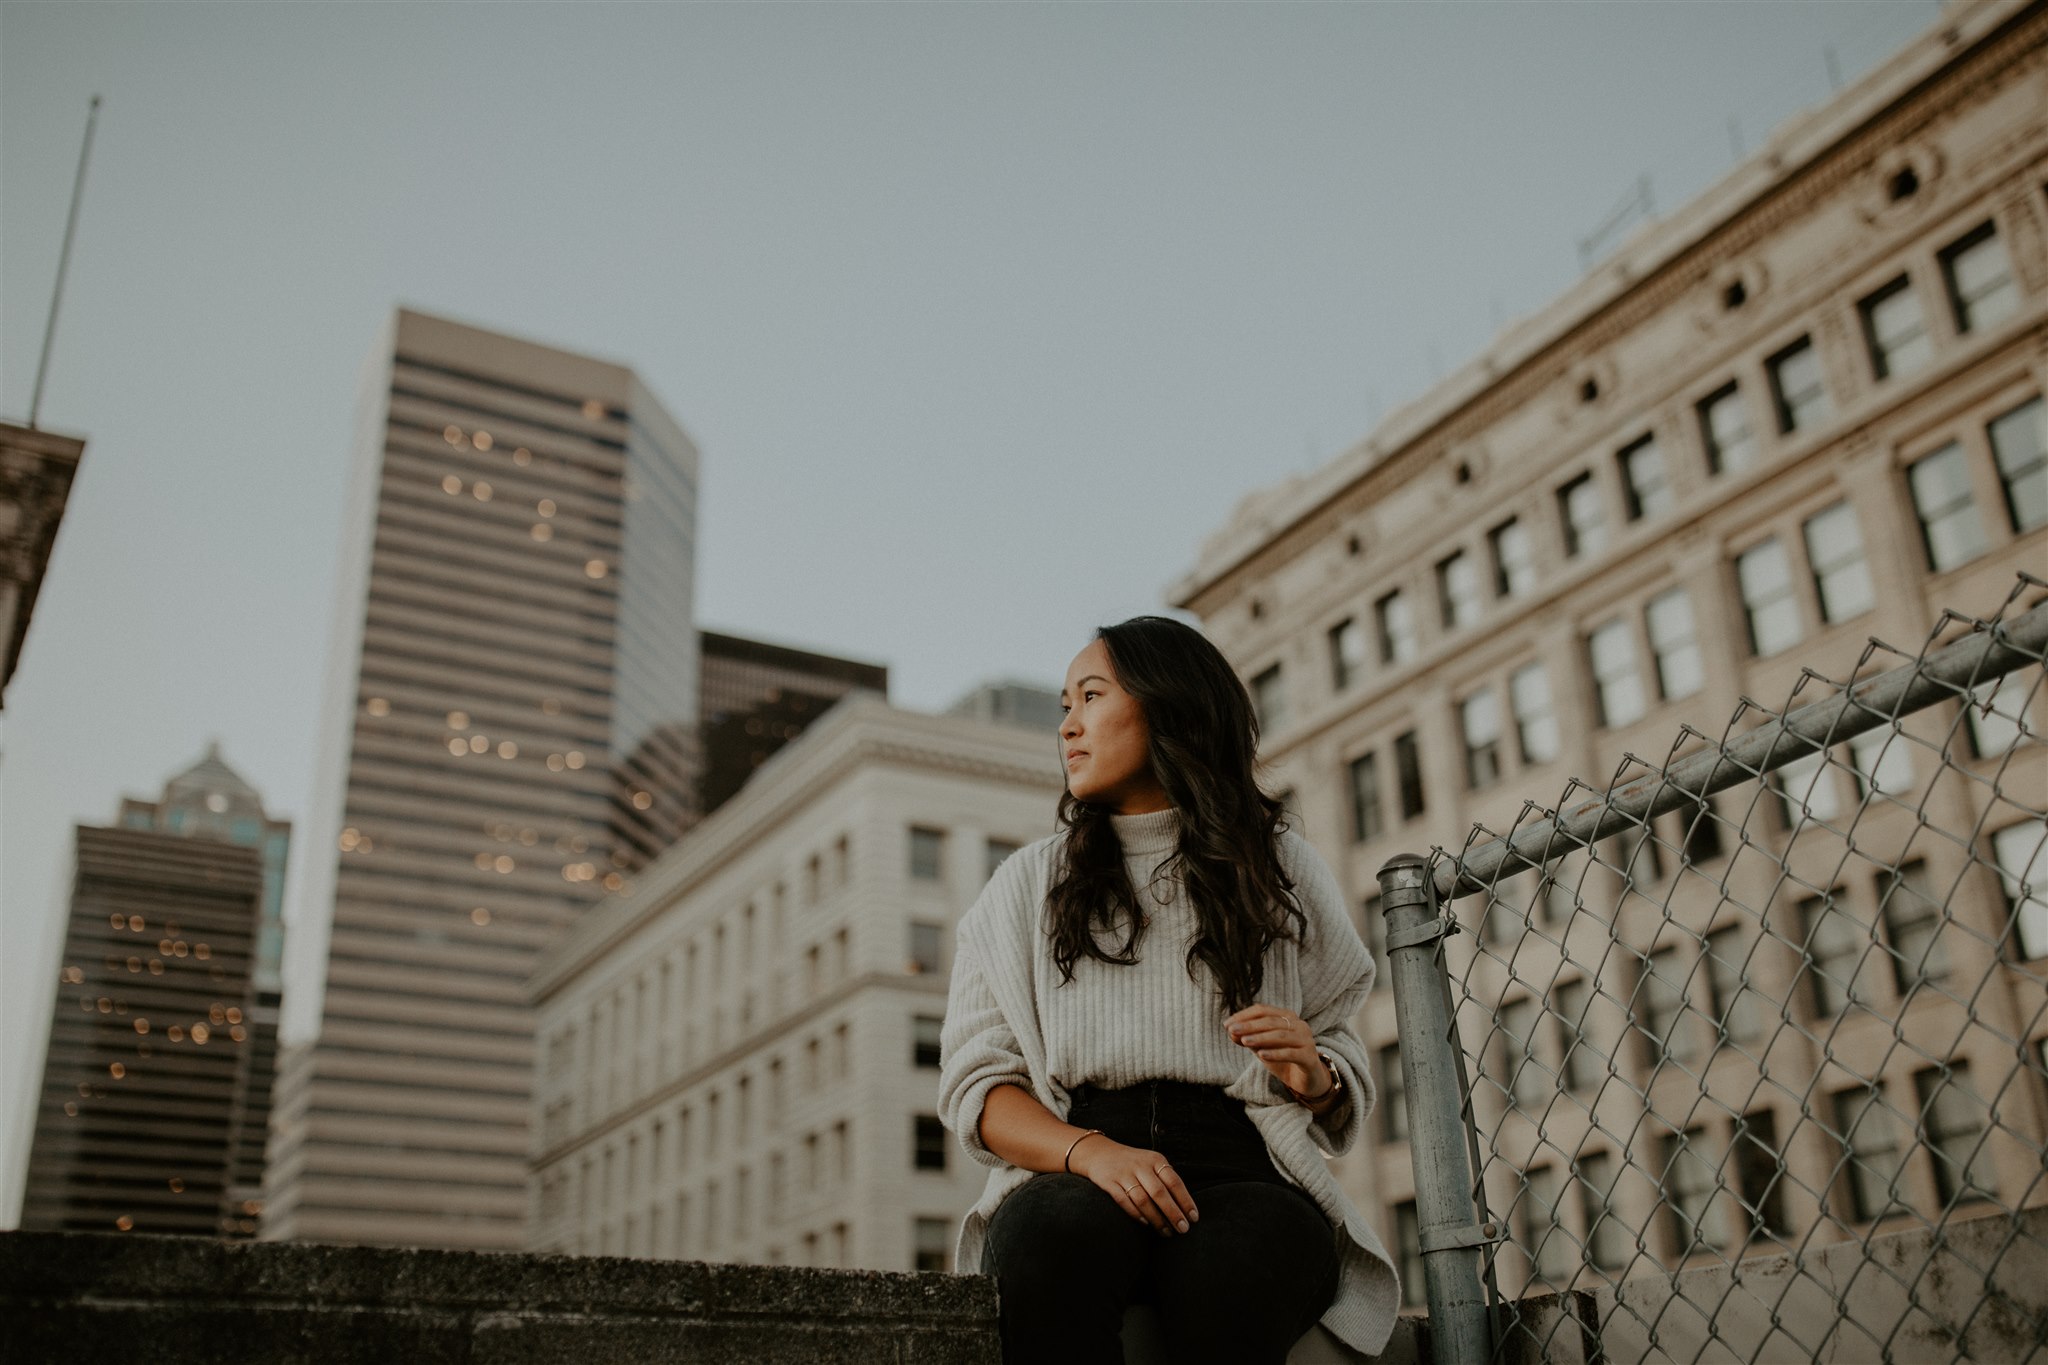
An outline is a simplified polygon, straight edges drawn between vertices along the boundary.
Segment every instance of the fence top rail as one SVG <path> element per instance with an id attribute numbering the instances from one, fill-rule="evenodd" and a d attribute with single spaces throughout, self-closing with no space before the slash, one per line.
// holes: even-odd
<path id="1" fill-rule="evenodd" d="M 1850 683 L 1835 694 L 1791 711 L 1751 731 L 1716 744 L 1660 770 L 1637 776 L 1452 858 L 1439 860 L 1432 875 L 1436 892 L 1443 902 L 1488 891 L 1505 879 L 1540 868 L 1557 857 L 1681 806 L 1695 806 L 1709 795 L 1750 780 L 1943 700 L 1952 700 L 2029 663 L 2040 664 L 2048 652 L 2048 600 L 2009 620 L 1976 621 L 1977 629 L 1958 641 L 1883 673 Z M 2048 587 L 2048 583 L 2022 571 L 2013 598 L 2028 587 Z"/>

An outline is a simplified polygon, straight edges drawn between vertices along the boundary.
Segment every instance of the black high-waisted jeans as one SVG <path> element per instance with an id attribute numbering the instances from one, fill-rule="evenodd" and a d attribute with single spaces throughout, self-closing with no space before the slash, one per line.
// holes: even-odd
<path id="1" fill-rule="evenodd" d="M 1162 1152 L 1193 1196 L 1200 1217 L 1187 1234 L 1162 1235 L 1124 1212 L 1112 1197 L 1081 1176 L 1055 1172 L 1036 1175 L 999 1206 L 988 1231 L 981 1270 L 997 1279 L 1004 1364 L 1116 1365 L 1123 1360 L 1120 1332 L 1126 1306 L 1143 1298 L 1153 1302 L 1169 1357 L 1176 1362 L 1281 1365 L 1294 1342 L 1327 1310 L 1339 1281 L 1336 1232 L 1312 1200 L 1277 1171 L 1243 1105 L 1216 1087 L 1157 1080 L 1121 1090 L 1076 1089 L 1068 1123 L 1101 1130 L 1113 1141 Z"/>

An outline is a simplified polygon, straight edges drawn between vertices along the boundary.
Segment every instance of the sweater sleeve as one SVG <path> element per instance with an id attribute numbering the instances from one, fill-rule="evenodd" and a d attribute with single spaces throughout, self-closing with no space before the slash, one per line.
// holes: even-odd
<path id="1" fill-rule="evenodd" d="M 1029 972 L 1026 962 L 985 961 L 982 943 L 1004 944 L 1015 939 L 1016 920 L 1031 903 L 1026 850 L 1007 859 L 960 921 L 941 1039 L 938 1111 L 942 1122 L 975 1162 L 996 1168 L 1008 1164 L 983 1144 L 978 1129 L 989 1093 L 1000 1084 L 1016 1084 L 1030 1094 L 1032 1087 L 1029 1069 L 1012 1022 L 1007 1018 L 990 983 L 993 972 Z M 1008 925 L 1013 932 L 982 934 L 964 932 L 970 924 L 986 927 Z"/>
<path id="2" fill-rule="evenodd" d="M 1003 1014 L 990 987 L 978 955 L 963 938 L 956 952 L 942 1033 L 938 1105 L 940 1118 L 973 1160 L 987 1166 L 1008 1164 L 984 1145 L 978 1129 L 989 1093 L 1000 1084 L 1016 1084 L 1030 1092 L 1029 1073 L 1012 1027 Z"/>
<path id="3" fill-rule="evenodd" d="M 1341 1154 L 1354 1146 L 1377 1099 L 1364 1046 L 1353 1023 L 1374 981 L 1377 967 L 1353 925 L 1341 887 L 1324 860 L 1300 838 L 1291 839 L 1297 895 L 1308 924 L 1308 941 L 1300 956 L 1302 1016 L 1312 1031 L 1317 1047 L 1328 1054 L 1341 1075 L 1351 1098 L 1312 1121 L 1309 1132 L 1319 1148 L 1331 1155 Z"/>

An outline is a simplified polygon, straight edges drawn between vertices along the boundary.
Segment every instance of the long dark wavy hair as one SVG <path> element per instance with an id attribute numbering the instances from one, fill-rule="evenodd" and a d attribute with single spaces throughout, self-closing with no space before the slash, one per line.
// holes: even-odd
<path id="1" fill-rule="evenodd" d="M 1265 950 L 1277 939 L 1305 940 L 1308 923 L 1277 853 L 1283 803 L 1262 791 L 1256 772 L 1258 721 L 1247 691 L 1219 650 L 1195 629 L 1167 617 L 1142 616 L 1099 629 L 1119 684 L 1138 701 L 1149 728 L 1149 766 L 1178 816 L 1177 845 L 1158 873 L 1181 881 L 1199 927 L 1187 953 L 1187 970 L 1195 978 L 1197 961 L 1208 965 L 1230 1014 L 1254 1003 L 1262 986 Z M 1127 871 L 1108 808 L 1078 801 L 1069 790 L 1060 799 L 1057 822 L 1066 833 L 1047 899 L 1048 931 L 1064 985 L 1083 955 L 1114 965 L 1136 964 L 1149 921 Z M 1105 947 L 1101 936 L 1120 936 L 1121 947 Z"/>

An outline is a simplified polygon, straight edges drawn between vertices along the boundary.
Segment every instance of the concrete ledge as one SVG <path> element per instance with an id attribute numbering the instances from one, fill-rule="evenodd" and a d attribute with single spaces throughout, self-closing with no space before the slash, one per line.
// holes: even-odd
<path id="1" fill-rule="evenodd" d="M 112 1234 L 0 1232 L 0 1358 L 12 1364 L 106 1360 L 171 1365 L 285 1365 L 290 1362 L 459 1362 L 463 1365 L 522 1365 L 585 1359 L 631 1365 L 800 1365 L 1000 1365 L 994 1284 L 980 1277 L 281 1243 L 224 1243 L 212 1239 Z"/>

